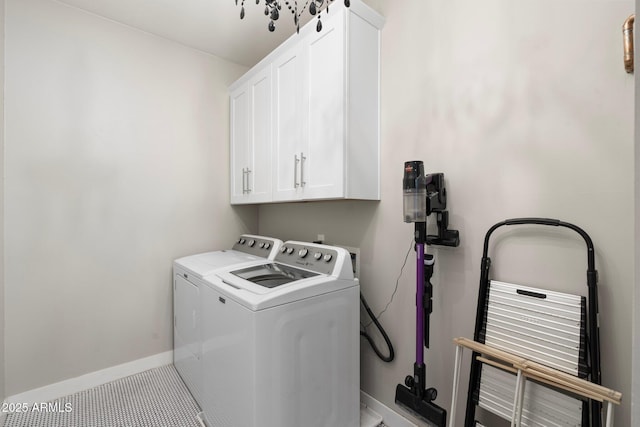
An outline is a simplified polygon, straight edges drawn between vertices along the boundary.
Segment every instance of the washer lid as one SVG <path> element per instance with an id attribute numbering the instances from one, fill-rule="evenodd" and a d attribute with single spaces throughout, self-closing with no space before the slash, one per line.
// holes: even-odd
<path id="1" fill-rule="evenodd" d="M 258 285 L 267 288 L 275 288 L 289 283 L 295 281 L 320 275 L 311 271 L 301 269 L 278 263 L 268 263 L 255 265 L 231 272 L 231 274 Z"/>
<path id="2" fill-rule="evenodd" d="M 249 265 L 236 265 L 218 270 L 204 279 L 205 284 L 219 291 L 228 297 L 253 311 L 266 309 L 352 287 L 359 286 L 358 280 L 353 277 L 352 265 L 348 251 L 342 248 L 305 242 L 287 241 L 281 248 L 274 260 L 265 260 Z"/>
<path id="3" fill-rule="evenodd" d="M 175 266 L 185 269 L 191 274 L 200 278 L 210 274 L 219 269 L 233 265 L 254 261 L 264 260 L 265 258 L 234 250 L 222 250 L 220 251 L 208 252 L 181 258 L 174 261 Z"/>
<path id="4" fill-rule="evenodd" d="M 357 279 L 345 280 L 313 272 L 306 272 L 313 274 L 311 277 L 301 278 L 284 283 L 277 284 L 273 287 L 268 287 L 239 277 L 227 270 L 222 270 L 205 278 L 205 284 L 220 292 L 227 297 L 253 311 L 257 311 L 308 299 L 359 285 Z M 262 267 L 268 263 L 261 263 Z"/>

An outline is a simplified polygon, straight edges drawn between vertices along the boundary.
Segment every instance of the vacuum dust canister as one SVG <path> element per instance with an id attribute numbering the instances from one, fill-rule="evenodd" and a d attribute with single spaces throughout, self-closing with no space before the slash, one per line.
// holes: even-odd
<path id="1" fill-rule="evenodd" d="M 426 200 L 426 179 L 424 173 L 424 166 L 422 161 L 407 161 L 404 165 L 403 190 L 403 210 L 404 222 L 408 223 L 417 222 L 426 222 L 427 201 Z"/>

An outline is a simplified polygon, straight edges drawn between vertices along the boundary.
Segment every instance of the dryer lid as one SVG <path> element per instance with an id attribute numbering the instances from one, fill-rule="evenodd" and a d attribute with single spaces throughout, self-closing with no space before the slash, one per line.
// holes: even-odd
<path id="1" fill-rule="evenodd" d="M 208 275 L 219 269 L 233 265 L 253 261 L 265 260 L 264 258 L 234 250 L 222 250 L 194 255 L 181 258 L 175 261 L 176 266 L 180 267 L 186 270 L 191 274 L 200 278 Z"/>

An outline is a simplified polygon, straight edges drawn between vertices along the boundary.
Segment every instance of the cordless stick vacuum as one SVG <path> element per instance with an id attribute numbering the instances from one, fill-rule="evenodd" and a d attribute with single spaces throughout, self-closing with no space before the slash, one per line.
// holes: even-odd
<path id="1" fill-rule="evenodd" d="M 424 347 L 429 348 L 429 317 L 432 311 L 432 285 L 430 281 L 435 261 L 433 254 L 425 254 L 425 244 L 456 247 L 460 244 L 458 230 L 448 230 L 448 214 L 446 210 L 446 190 L 444 184 L 444 175 L 440 173 L 425 175 L 423 161 L 409 161 L 404 163 L 403 198 L 404 222 L 415 223 L 415 247 L 417 255 L 416 288 L 416 357 L 413 376 L 409 375 L 405 379 L 405 384 L 397 384 L 395 402 L 423 420 L 438 427 L 446 427 L 446 410 L 434 403 L 438 393 L 435 388 L 426 388 L 424 356 Z M 436 213 L 438 230 L 438 235 L 427 235 L 427 217 L 432 213 Z"/>

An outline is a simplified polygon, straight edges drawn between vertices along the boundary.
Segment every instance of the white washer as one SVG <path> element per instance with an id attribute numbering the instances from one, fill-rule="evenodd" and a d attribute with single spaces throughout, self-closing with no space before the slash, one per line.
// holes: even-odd
<path id="1" fill-rule="evenodd" d="M 197 402 L 201 402 L 202 380 L 201 353 L 202 336 L 201 319 L 201 293 L 203 278 L 221 268 L 232 266 L 242 266 L 274 259 L 282 245 L 282 240 L 265 237 L 250 235 L 242 235 L 237 240 L 232 249 L 204 253 L 185 257 L 175 260 L 173 265 L 174 275 L 173 281 L 174 287 L 174 365 Z"/>
<path id="2" fill-rule="evenodd" d="M 202 357 L 204 380 L 201 406 L 209 427 L 359 427 L 359 282 L 354 278 L 349 254 L 345 249 L 323 245 L 290 241 L 285 243 L 273 262 L 267 261 L 252 266 L 225 268 L 205 278 L 207 284 L 202 289 L 203 317 L 203 334 Z"/>

